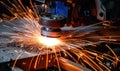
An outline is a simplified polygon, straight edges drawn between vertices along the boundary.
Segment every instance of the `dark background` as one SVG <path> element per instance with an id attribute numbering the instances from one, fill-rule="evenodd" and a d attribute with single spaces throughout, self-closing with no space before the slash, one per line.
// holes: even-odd
<path id="1" fill-rule="evenodd" d="M 118 19 L 120 18 L 120 0 L 101 0 L 106 9 L 107 19 L 107 20 Z M 0 17 L 3 18 L 2 15 L 4 13 L 10 16 L 14 16 L 5 8 L 7 7 L 3 6 L 0 2 Z M 27 6 L 29 6 L 29 0 L 22 0 L 23 4 Z M 84 5 L 88 5 L 87 1 L 90 2 L 88 1 L 92 1 L 90 0 L 79 0 L 84 2 L 82 2 Z M 1 1 L 2 1 L 8 5 L 11 6 L 8 1 L 9 0 L 0 0 Z M 31 0 L 34 2 L 35 2 L 35 0 Z M 11 0 L 9 1 L 13 1 L 15 0 Z M 85 1 L 86 3 L 87 4 L 84 3 Z M 73 0 L 75 1 L 77 0 Z M 86 7 L 87 7 L 88 6 L 86 6 Z"/>

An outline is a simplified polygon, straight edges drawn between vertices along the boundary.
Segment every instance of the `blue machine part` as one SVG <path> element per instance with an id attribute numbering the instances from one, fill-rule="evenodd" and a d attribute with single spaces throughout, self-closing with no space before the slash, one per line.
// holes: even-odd
<path id="1" fill-rule="evenodd" d="M 60 1 L 56 1 L 55 4 L 55 8 L 52 8 L 51 12 L 52 14 L 61 15 L 65 17 L 66 18 L 68 18 L 68 6 L 64 4 L 66 3 Z"/>

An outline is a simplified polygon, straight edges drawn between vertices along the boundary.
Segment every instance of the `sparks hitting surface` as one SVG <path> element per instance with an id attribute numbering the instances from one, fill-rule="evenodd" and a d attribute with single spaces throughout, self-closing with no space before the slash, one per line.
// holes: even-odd
<path id="1" fill-rule="evenodd" d="M 36 50 L 38 49 L 39 54 L 43 52 L 46 54 L 46 69 L 48 66 L 49 60 L 48 56 L 49 52 L 49 47 L 54 47 L 56 48 L 52 48 L 52 52 L 54 52 L 55 56 L 54 56 L 57 62 L 59 70 L 60 70 L 60 66 L 57 55 L 57 50 L 60 50 L 64 52 L 64 55 L 66 55 L 70 57 L 73 61 L 84 66 L 88 67 L 88 66 L 92 69 L 97 71 L 101 71 L 105 70 L 109 71 L 110 69 L 111 68 L 106 65 L 105 64 L 104 60 L 106 60 L 110 61 L 113 65 L 113 66 L 117 64 L 120 60 L 119 59 L 112 49 L 107 45 L 106 46 L 113 55 L 108 54 L 106 53 L 102 53 L 98 51 L 93 50 L 89 50 L 92 48 L 87 49 L 83 46 L 87 45 L 91 45 L 94 46 L 103 42 L 109 41 L 109 39 L 107 40 L 103 40 L 103 39 L 111 37 L 110 40 L 112 37 L 116 37 L 114 36 L 108 36 L 110 35 L 103 37 L 105 36 L 93 36 L 95 35 L 85 37 L 86 34 L 89 34 L 93 32 L 93 30 L 91 32 L 88 28 L 98 25 L 96 24 L 92 25 L 86 26 L 81 29 L 82 28 L 77 28 L 74 32 L 70 33 L 69 33 L 63 37 L 59 40 L 58 38 L 49 38 L 41 36 L 41 29 L 40 31 L 41 26 L 38 22 L 39 17 L 40 18 L 38 13 L 36 9 L 35 8 L 36 6 L 32 4 L 31 0 L 30 0 L 30 4 L 32 7 L 32 9 L 23 5 L 21 1 L 22 0 L 14 0 L 14 2 L 13 3 L 9 1 L 9 3 L 13 6 L 11 7 L 10 7 L 4 3 L 0 1 L 1 3 L 2 4 L 6 6 L 15 17 L 14 20 L 8 21 L 3 21 L 8 24 L 6 25 L 1 25 L 5 28 L 9 30 L 9 31 L 6 32 L 2 31 L 2 33 L 0 35 L 7 36 L 9 40 L 8 43 L 17 42 L 19 42 L 16 44 L 20 46 L 18 47 L 22 47 L 29 50 L 26 51 L 33 51 L 35 48 Z M 37 65 L 38 60 L 42 59 L 40 58 L 42 57 L 38 56 L 35 62 L 36 62 L 34 67 L 38 66 Z M 105 24 L 104 26 L 105 27 L 112 27 L 108 24 L 106 24 L 104 23 L 106 22 L 101 22 L 103 23 L 97 23 L 100 24 Z M 85 29 L 89 30 L 88 32 L 83 33 L 82 30 L 87 30 Z M 93 40 L 88 40 L 84 38 L 88 38 Z M 78 58 L 76 59 L 74 58 L 76 57 L 72 56 L 74 55 Z M 31 70 L 30 69 L 30 67 L 29 67 L 27 71 Z M 95 42 L 91 41 L 94 40 L 95 40 Z M 16 58 L 16 59 L 17 60 L 19 57 Z M 94 30 L 95 32 L 97 29 Z M 11 29 L 12 31 L 12 32 L 10 31 Z M 115 36 L 117 37 L 119 37 L 119 36 Z M 73 55 L 71 55 L 72 52 Z M 16 60 L 15 64 L 17 62 Z M 15 65 L 14 63 L 14 65 L 13 68 Z M 6 19 L 6 16 L 5 17 Z M 116 40 L 117 42 L 117 39 Z"/>
<path id="2" fill-rule="evenodd" d="M 49 47 L 53 47 L 58 45 L 62 42 L 58 39 L 56 38 L 42 37 L 38 37 L 38 39 L 40 43 Z"/>

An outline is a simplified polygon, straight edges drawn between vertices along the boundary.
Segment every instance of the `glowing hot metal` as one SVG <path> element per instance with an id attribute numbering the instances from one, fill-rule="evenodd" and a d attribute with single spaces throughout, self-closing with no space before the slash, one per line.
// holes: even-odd
<path id="1" fill-rule="evenodd" d="M 39 37 L 38 39 L 40 43 L 49 47 L 51 47 L 59 45 L 61 42 L 59 39 L 55 38 L 43 37 Z"/>

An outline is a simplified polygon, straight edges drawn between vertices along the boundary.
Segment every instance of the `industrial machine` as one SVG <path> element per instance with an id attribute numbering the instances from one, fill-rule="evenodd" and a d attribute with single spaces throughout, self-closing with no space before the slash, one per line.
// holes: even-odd
<path id="1" fill-rule="evenodd" d="M 66 34 L 62 32 L 65 27 L 70 28 L 67 30 L 71 33 L 75 30 L 81 27 L 83 27 L 80 32 L 81 34 L 88 31 L 92 31 L 93 33 L 91 34 L 85 35 L 85 39 L 87 39 L 95 42 L 99 39 L 97 38 L 93 39 L 87 38 L 87 36 L 93 36 L 91 35 L 101 36 L 105 36 L 102 40 L 101 38 L 100 40 L 104 41 L 110 38 L 110 41 L 115 41 L 120 42 L 116 40 L 114 40 L 114 37 L 106 37 L 106 36 L 111 35 L 111 36 L 115 34 L 113 33 L 118 33 L 118 35 L 120 35 L 119 33 L 120 29 L 114 29 L 119 31 L 114 32 L 111 28 L 105 29 L 104 29 L 103 25 L 99 27 L 87 26 L 92 24 L 107 20 L 106 13 L 106 9 L 101 0 L 29 0 L 32 1 L 37 6 L 34 8 L 38 11 L 39 15 L 39 21 L 38 21 L 41 26 L 40 31 L 42 36 L 52 38 L 60 38 Z M 40 52 L 35 52 L 39 49 L 34 50 L 36 51 L 34 52 L 29 51 L 35 48 L 31 48 L 29 49 L 25 48 L 25 50 L 20 48 L 23 45 L 18 45 L 21 43 L 17 42 L 10 43 L 6 45 L 4 45 L 1 41 L 5 42 L 9 41 L 5 39 L 5 40 L 0 39 L 0 69 L 2 71 L 59 71 L 61 67 L 61 71 L 94 71 L 91 67 L 86 64 L 85 65 L 81 63 L 83 61 L 79 61 L 80 64 L 75 63 L 74 59 L 71 58 L 73 57 L 68 56 L 61 51 L 56 52 L 56 53 L 59 58 L 57 59 L 54 52 L 53 54 L 51 50 L 51 48 L 47 48 L 49 53 L 50 54 L 45 53 L 45 51 L 44 50 Z M 99 51 L 102 53 L 107 53 L 111 55 L 111 51 L 110 53 L 108 49 L 105 49 L 105 44 L 107 43 L 101 43 L 103 44 L 96 45 L 96 48 L 93 44 L 93 47 L 84 45 L 86 50 L 87 49 L 90 50 L 92 53 L 92 50 Z M 107 61 L 107 59 L 102 61 L 104 62 L 103 66 L 107 65 L 106 69 L 110 68 L 113 71 L 115 71 L 120 70 L 120 62 L 115 64 L 114 63 L 112 64 L 112 58 L 114 61 L 114 58 L 110 57 L 109 57 L 111 60 Z M 111 44 L 109 45 L 114 48 L 111 48 L 117 52 L 114 53 L 117 53 L 119 59 L 120 54 L 120 52 L 119 54 L 120 48 L 119 50 L 120 45 L 116 44 Z M 22 0 L 22 2 L 26 5 L 31 8 L 28 0 Z M 65 50 L 71 53 L 69 54 L 74 56 L 74 58 L 79 59 L 75 54 L 70 52 L 69 49 L 67 49 Z M 78 55 L 78 56 L 82 56 L 82 54 L 73 49 L 70 49 L 81 55 Z M 5 29 L 1 28 L 0 29 L 0 33 L 1 35 L 1 32 L 5 31 Z M 15 19 L 14 23 L 17 20 L 18 25 L 21 21 L 18 20 L 18 19 Z M 2 22 L 0 25 L 4 26 L 6 22 Z M 102 29 L 95 32 L 93 32 L 94 30 L 95 29 Z M 93 56 L 93 58 L 97 63 L 97 56 L 95 59 Z M 4 37 L 7 38 L 6 36 L 2 36 L 0 35 L 0 38 Z M 98 56 L 105 57 L 105 54 L 102 55 L 104 56 L 100 55 Z M 13 31 L 11 31 L 7 29 L 7 31 L 11 32 Z M 24 46 L 27 47 L 33 47 L 31 46 Z M 119 36 L 117 39 L 120 40 Z M 21 19 L 20 20 L 24 21 L 25 20 Z M 86 30 L 84 30 L 84 28 L 85 26 Z M 58 67 L 56 66 L 60 66 L 60 68 Z M 91 57 L 92 59 L 92 55 L 91 54 Z M 107 27 L 109 27 L 108 24 Z M 21 31 L 20 34 L 22 34 Z M 34 47 L 39 47 L 37 46 L 36 46 Z M 97 54 L 92 54 L 95 55 Z M 40 56 L 40 60 L 39 58 Z M 50 61 L 49 59 L 50 57 Z"/>
<path id="2" fill-rule="evenodd" d="M 98 21 L 102 21 L 106 20 L 106 12 L 104 7 L 101 1 L 99 0 L 91 0 L 93 1 L 85 0 L 86 1 L 78 0 L 75 1 L 71 0 L 52 0 L 54 1 L 49 0 L 45 0 L 41 2 L 42 1 L 36 0 L 39 2 L 44 3 L 42 4 L 41 4 L 40 15 L 41 13 L 40 23 L 43 27 L 41 29 L 42 35 L 53 37 L 59 37 L 60 35 L 60 28 L 64 27 L 65 25 L 68 26 L 72 25 L 74 27 L 80 26 L 87 25 L 98 22 Z"/>

